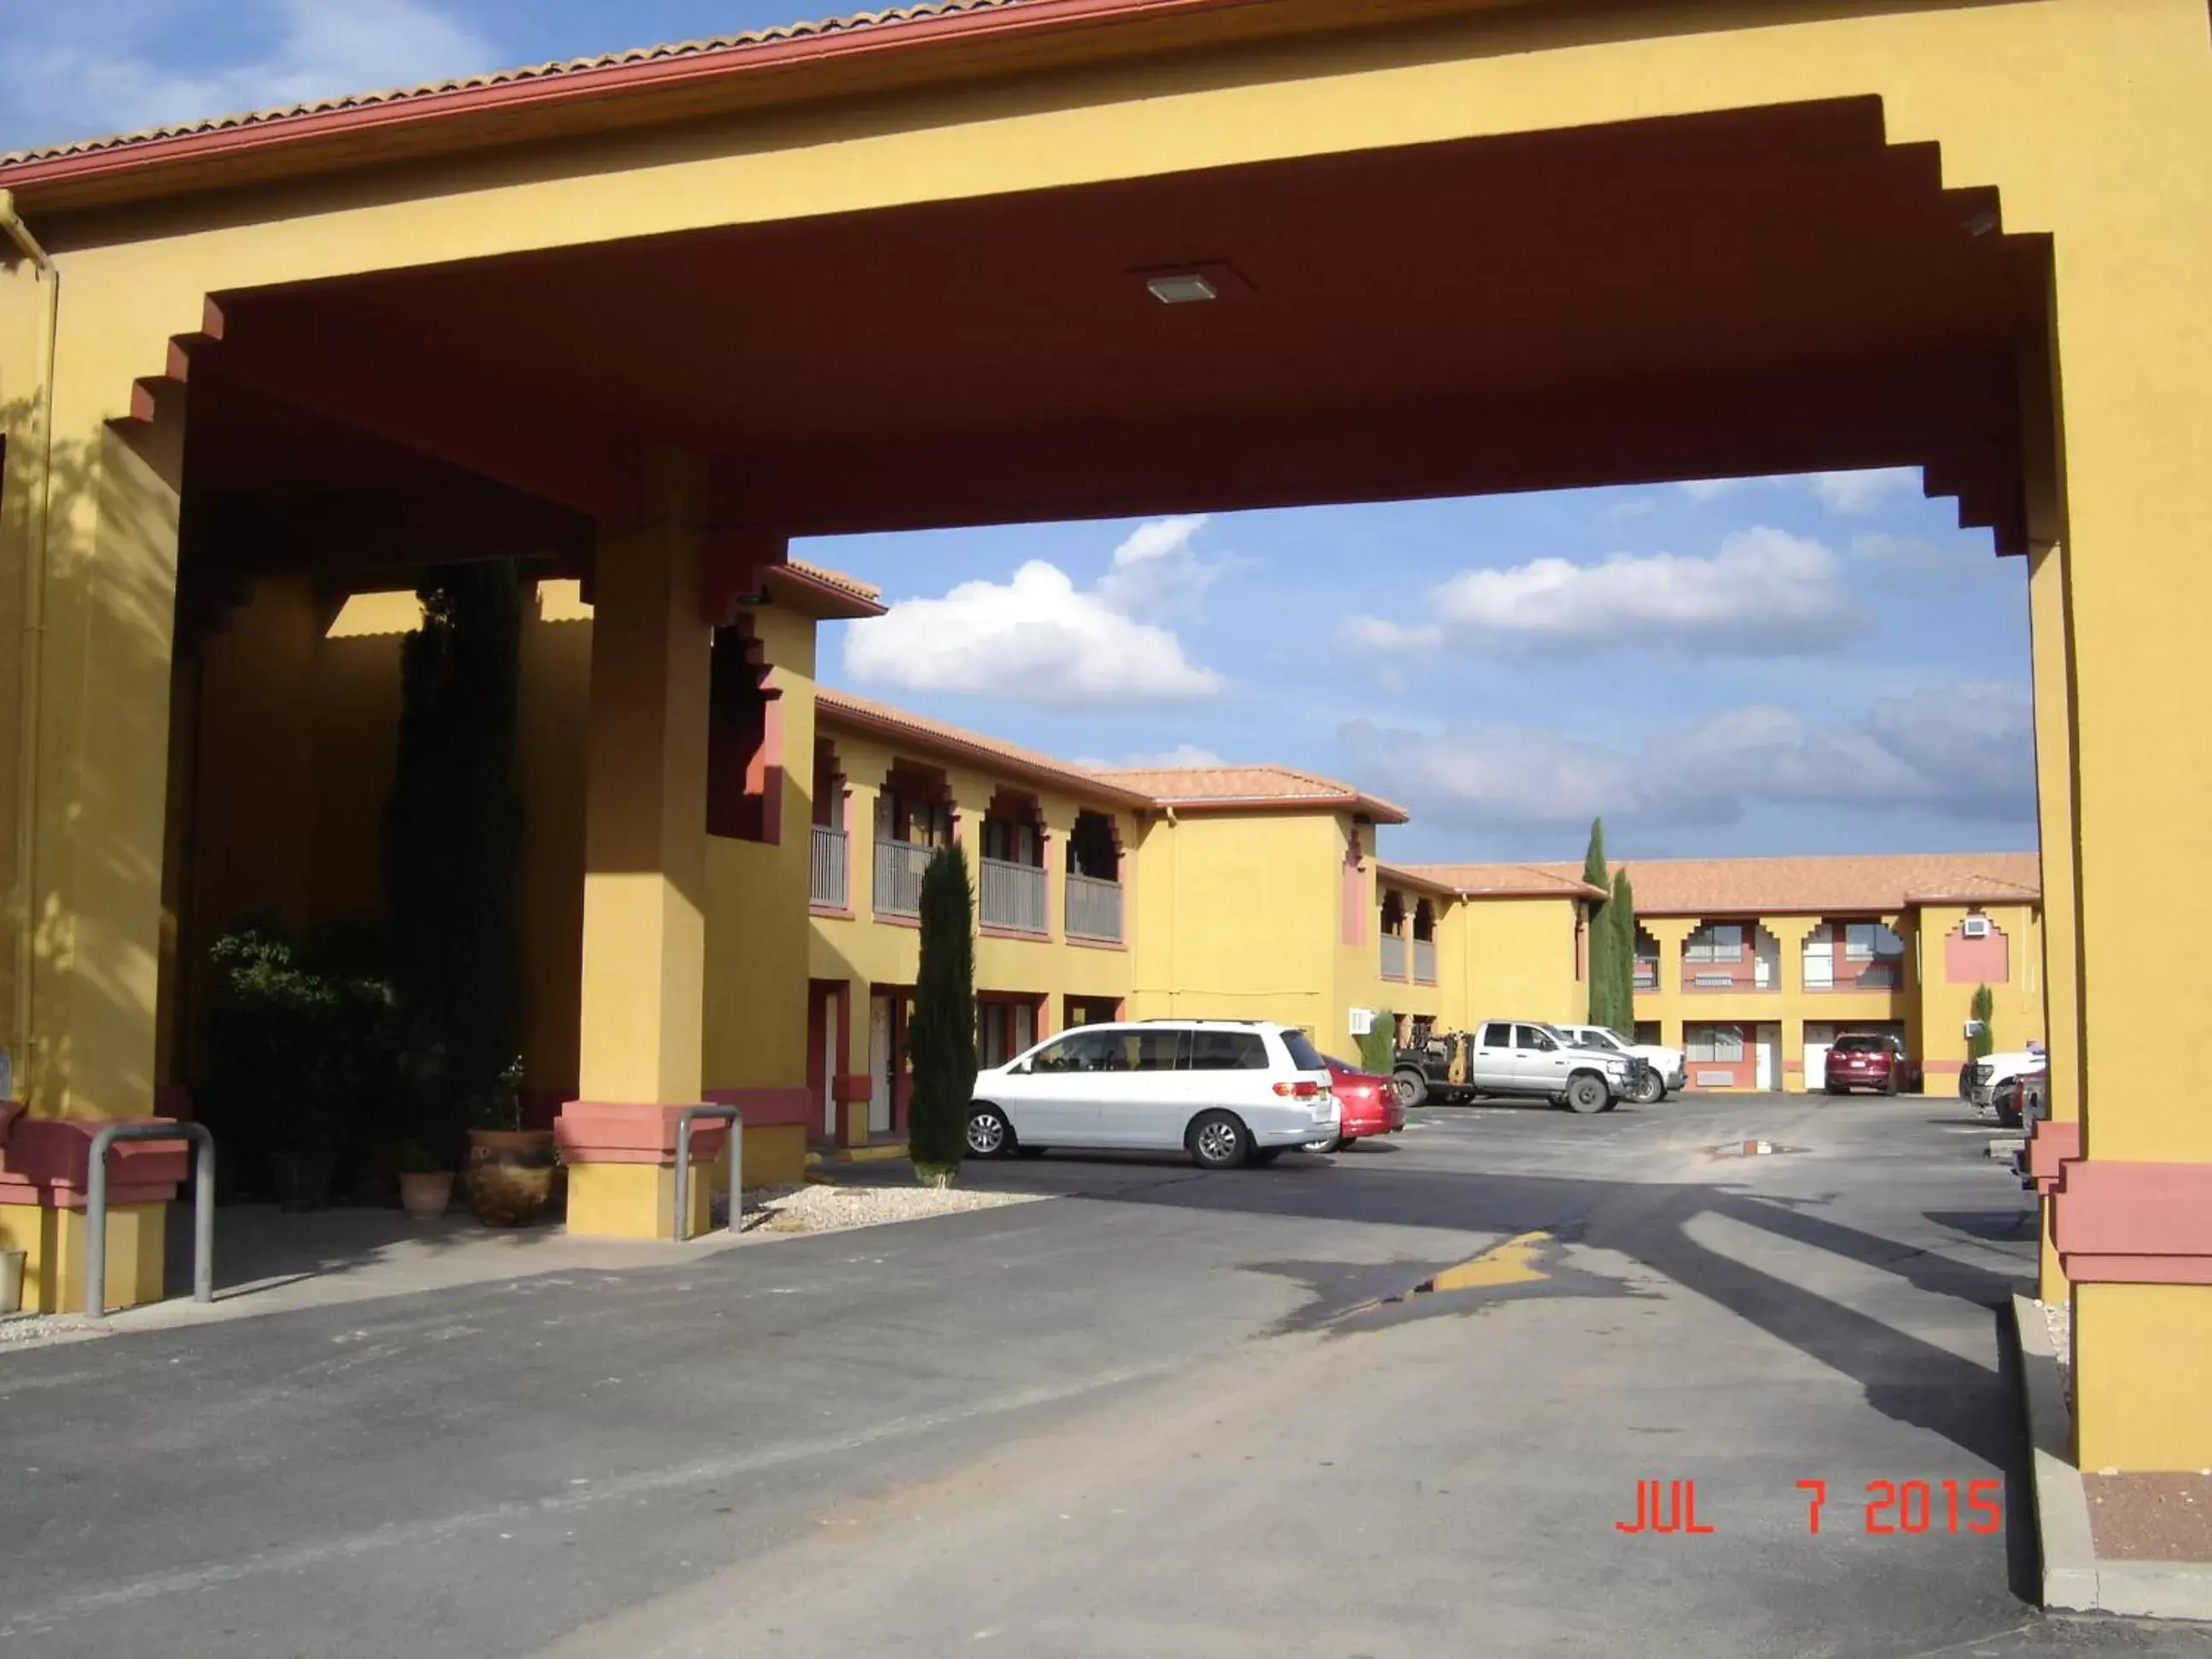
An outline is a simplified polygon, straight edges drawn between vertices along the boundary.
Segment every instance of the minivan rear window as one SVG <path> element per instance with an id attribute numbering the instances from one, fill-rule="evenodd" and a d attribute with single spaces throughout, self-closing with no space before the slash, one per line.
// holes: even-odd
<path id="1" fill-rule="evenodd" d="M 1258 1034 L 1246 1030 L 1191 1030 L 1187 1069 L 1212 1071 L 1251 1069 L 1267 1070 L 1267 1062 L 1264 1042 Z"/>
<path id="2" fill-rule="evenodd" d="M 1300 1071 L 1320 1071 L 1327 1069 L 1327 1061 L 1303 1031 L 1293 1029 L 1282 1031 L 1282 1038 L 1294 1066 Z"/>

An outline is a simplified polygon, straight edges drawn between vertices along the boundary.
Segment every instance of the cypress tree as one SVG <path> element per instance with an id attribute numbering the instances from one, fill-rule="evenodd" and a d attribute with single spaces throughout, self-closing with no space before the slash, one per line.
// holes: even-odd
<path id="1" fill-rule="evenodd" d="M 956 844 L 936 851 L 925 868 L 920 897 L 920 957 L 914 1013 L 907 1045 L 914 1075 L 908 1133 L 911 1158 L 918 1179 L 929 1185 L 950 1185 L 964 1153 L 966 1120 L 977 1070 L 976 1009 L 974 990 L 974 897 L 964 851 Z"/>
<path id="2" fill-rule="evenodd" d="M 1969 1041 L 1968 1055 L 1970 1060 L 1978 1060 L 1990 1054 L 1995 1047 L 1992 1026 L 1994 1003 L 1993 994 L 1990 987 L 1984 983 L 1977 988 L 1971 1003 L 1971 1016 L 1978 1024 L 1978 1029 Z"/>
<path id="3" fill-rule="evenodd" d="M 1608 902 L 1601 898 L 1593 902 L 1589 919 L 1585 948 L 1589 1002 L 1588 1018 L 1591 1024 L 1615 1029 L 1619 1024 L 1618 988 L 1613 966 L 1613 939 Z M 1605 853 L 1601 818 L 1593 818 L 1583 877 L 1585 883 L 1604 893 L 1610 891 L 1611 881 Z"/>
<path id="4" fill-rule="evenodd" d="M 515 563 L 501 559 L 430 570 L 418 590 L 425 617 L 401 645 L 401 705 L 394 775 L 380 823 L 381 870 L 398 999 L 410 1036 L 410 1073 L 421 1097 L 411 1103 L 412 1134 L 442 1154 L 458 1142 L 461 1124 L 512 1128 L 515 1056 L 521 1009 L 516 886 L 522 811 L 512 779 L 520 668 L 521 589 Z"/>
<path id="5" fill-rule="evenodd" d="M 1611 898 L 1602 914 L 1608 930 L 1614 1018 L 1609 1026 L 1626 1041 L 1634 1040 L 1634 969 L 1636 924 L 1632 888 L 1627 870 L 1623 866 L 1613 877 Z"/>

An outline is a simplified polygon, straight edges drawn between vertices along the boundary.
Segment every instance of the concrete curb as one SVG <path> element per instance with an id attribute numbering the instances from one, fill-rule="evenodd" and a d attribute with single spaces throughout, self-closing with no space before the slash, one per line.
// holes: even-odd
<path id="1" fill-rule="evenodd" d="M 2212 1621 L 2212 1564 L 2100 1560 L 2095 1555 L 2085 1487 L 2071 1458 L 2071 1419 L 2057 1358 L 2039 1304 L 2016 1292 L 2013 1298 L 2031 1453 L 2035 1512 L 2040 1546 L 2042 1603 L 2050 1611 L 2094 1611 L 2140 1617 Z"/>

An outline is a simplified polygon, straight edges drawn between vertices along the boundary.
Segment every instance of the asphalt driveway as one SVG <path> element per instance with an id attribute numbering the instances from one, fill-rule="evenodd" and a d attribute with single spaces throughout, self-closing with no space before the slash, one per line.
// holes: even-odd
<path id="1" fill-rule="evenodd" d="M 1164 1160 L 1060 1158 L 970 1170 L 969 1181 L 1054 1191 L 1063 1200 L 737 1250 L 675 1266 L 562 1272 L 0 1356 L 0 1654 L 1582 1654 L 2212 1653 L 2212 1635 L 2136 1624 L 2044 1620 L 2015 1593 L 2032 1580 L 2019 1423 L 1999 1308 L 2033 1259 L 2033 1210 L 1951 1100 L 1689 1099 L 1589 1119 L 1526 1109 L 1435 1109 L 1385 1146 L 1212 1176 Z M 1676 1515 L 1693 1481 L 1697 1531 L 1627 1532 L 1646 1480 Z M 1977 1534 L 1968 1501 L 1992 1481 L 2003 1525 Z M 1713 1148 L 1763 1136 L 1773 1156 L 1716 1157 Z M 1904 1503 L 1868 1513 L 1869 1483 L 1887 1481 Z M 1802 1480 L 1826 1483 L 1818 1533 Z"/>

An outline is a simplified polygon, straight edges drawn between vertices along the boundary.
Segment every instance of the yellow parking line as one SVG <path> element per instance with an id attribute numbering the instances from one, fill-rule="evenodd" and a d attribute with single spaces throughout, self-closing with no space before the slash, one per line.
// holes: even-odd
<path id="1" fill-rule="evenodd" d="M 1468 1261 L 1438 1273 L 1426 1288 L 1437 1292 L 1492 1287 L 1544 1280 L 1549 1276 L 1534 1264 L 1541 1246 L 1554 1242 L 1547 1231 L 1532 1231 L 1512 1237 Z"/>

